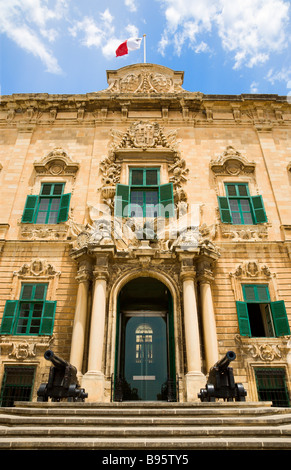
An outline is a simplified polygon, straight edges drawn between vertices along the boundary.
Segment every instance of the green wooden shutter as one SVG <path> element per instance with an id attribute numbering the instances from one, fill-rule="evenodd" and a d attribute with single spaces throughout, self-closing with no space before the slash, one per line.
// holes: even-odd
<path id="1" fill-rule="evenodd" d="M 263 202 L 262 196 L 258 195 L 259 196 L 252 196 L 251 199 L 252 204 L 255 217 L 256 223 L 262 223 L 267 222 L 267 218 Z"/>
<path id="2" fill-rule="evenodd" d="M 224 223 L 232 223 L 231 211 L 230 210 L 228 199 L 229 198 L 225 197 L 218 196 L 218 202 L 220 211 L 221 221 Z"/>
<path id="3" fill-rule="evenodd" d="M 290 329 L 287 316 L 285 305 L 284 301 L 276 301 L 270 303 L 271 310 L 272 312 L 273 320 L 276 336 L 281 336 L 290 335 Z"/>
<path id="4" fill-rule="evenodd" d="M 33 223 L 34 219 L 35 211 L 37 206 L 38 196 L 34 195 L 31 195 L 27 196 L 26 202 L 24 210 L 22 217 L 22 223 Z"/>
<path id="5" fill-rule="evenodd" d="M 129 215 L 129 201 L 130 187 L 127 185 L 120 184 L 116 184 L 115 205 L 115 210 L 114 212 L 116 217 L 128 217 Z"/>
<path id="6" fill-rule="evenodd" d="M 254 303 L 252 302 L 268 303 L 270 300 L 269 292 L 268 287 L 267 285 L 253 284 L 255 285 L 245 285 L 241 286 L 243 287 L 244 300 L 247 302 Z"/>
<path id="7" fill-rule="evenodd" d="M 51 335 L 53 331 L 55 313 L 56 309 L 56 301 L 46 301 L 45 303 L 44 301 L 44 306 L 41 325 L 39 334 L 42 335 Z"/>
<path id="8" fill-rule="evenodd" d="M 7 301 L 6 302 L 4 312 L 1 325 L 0 332 L 2 334 L 12 334 L 15 316 L 18 306 L 18 301 L 13 301 L 9 300 Z"/>
<path id="9" fill-rule="evenodd" d="M 59 212 L 58 217 L 58 223 L 63 222 L 65 222 L 68 218 L 69 207 L 70 203 L 71 193 L 67 193 L 69 194 L 63 194 L 61 197 Z"/>
<path id="10" fill-rule="evenodd" d="M 257 285 L 255 286 L 257 293 L 257 297 L 259 302 L 264 303 L 269 302 L 270 300 L 268 287 L 263 285 Z"/>
<path id="11" fill-rule="evenodd" d="M 159 202 L 161 205 L 161 214 L 159 215 L 166 217 L 166 218 L 175 216 L 174 215 L 174 203 L 173 188 L 173 184 L 171 183 L 166 183 L 168 184 L 160 185 L 159 188 Z"/>
<path id="12" fill-rule="evenodd" d="M 250 327 L 248 311 L 246 302 L 238 301 L 236 301 L 236 303 L 238 319 L 240 334 L 243 336 L 251 336 L 251 331 Z"/>

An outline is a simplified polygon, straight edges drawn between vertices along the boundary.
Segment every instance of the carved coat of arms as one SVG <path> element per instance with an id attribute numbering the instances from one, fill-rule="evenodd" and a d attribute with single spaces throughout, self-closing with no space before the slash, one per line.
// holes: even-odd
<path id="1" fill-rule="evenodd" d="M 144 122 L 140 121 L 140 122 L 134 124 L 130 129 L 129 134 L 134 146 L 139 148 L 143 148 L 154 147 L 157 145 L 159 136 L 159 127 L 157 123 Z"/>

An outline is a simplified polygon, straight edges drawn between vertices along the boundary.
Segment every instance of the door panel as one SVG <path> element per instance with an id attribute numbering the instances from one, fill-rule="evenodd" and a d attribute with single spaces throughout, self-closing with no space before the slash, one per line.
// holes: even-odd
<path id="1" fill-rule="evenodd" d="M 166 316 L 138 315 L 124 317 L 121 351 L 123 351 L 123 358 L 121 358 L 122 375 L 128 392 L 128 399 L 136 400 L 153 401 L 162 399 L 163 390 L 166 384 L 168 375 L 168 346 Z"/>

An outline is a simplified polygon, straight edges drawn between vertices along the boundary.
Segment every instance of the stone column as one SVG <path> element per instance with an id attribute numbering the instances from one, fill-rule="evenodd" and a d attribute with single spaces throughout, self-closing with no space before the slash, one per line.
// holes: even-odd
<path id="1" fill-rule="evenodd" d="M 94 271 L 94 276 L 95 280 L 93 290 L 93 298 L 91 318 L 88 359 L 88 370 L 83 377 L 82 384 L 88 394 L 88 401 L 103 401 L 104 397 L 104 374 L 102 371 L 102 365 L 105 327 L 106 305 L 107 272 L 102 270 L 98 269 Z"/>
<path id="2" fill-rule="evenodd" d="M 207 372 L 219 359 L 217 334 L 215 316 L 213 304 L 211 285 L 213 279 L 212 270 L 202 267 L 199 272 L 199 277 L 198 277 L 200 292 L 201 300 L 202 316 L 203 334 L 205 350 L 206 368 Z"/>
<path id="3" fill-rule="evenodd" d="M 86 265 L 84 265 L 79 268 L 78 274 L 76 278 L 79 282 L 76 305 L 72 337 L 70 360 L 70 363 L 76 367 L 79 375 L 82 373 L 82 368 L 84 351 L 86 330 L 88 313 L 88 304 L 89 288 L 90 278 L 91 274 Z"/>
<path id="4" fill-rule="evenodd" d="M 201 388 L 205 386 L 205 377 L 201 371 L 201 362 L 200 341 L 198 320 L 197 305 L 195 287 L 195 271 L 191 270 L 186 271 L 182 271 L 180 277 L 182 281 L 183 285 L 184 322 L 185 330 L 186 354 L 187 362 L 186 387 L 187 401 L 197 401 L 198 397 L 197 396 Z"/>

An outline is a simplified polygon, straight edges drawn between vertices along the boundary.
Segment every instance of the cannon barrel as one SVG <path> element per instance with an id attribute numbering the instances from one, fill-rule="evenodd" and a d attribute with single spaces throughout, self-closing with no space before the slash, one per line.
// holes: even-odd
<path id="1" fill-rule="evenodd" d="M 227 368 L 231 361 L 235 360 L 236 356 L 235 352 L 231 351 L 228 351 L 223 358 L 216 363 L 214 367 L 220 370 L 223 370 Z"/>
<path id="2" fill-rule="evenodd" d="M 52 362 L 55 367 L 60 368 L 64 368 L 68 366 L 69 364 L 65 361 L 54 354 L 53 351 L 49 350 L 46 350 L 44 354 L 45 359 L 46 359 Z"/>

